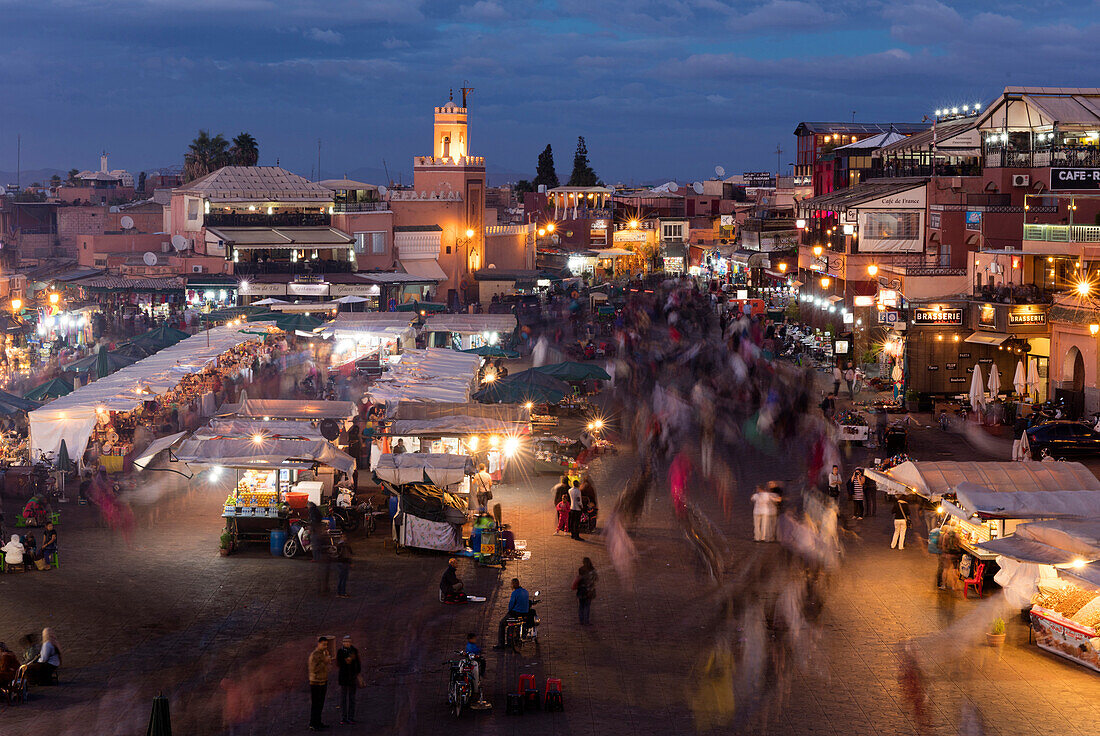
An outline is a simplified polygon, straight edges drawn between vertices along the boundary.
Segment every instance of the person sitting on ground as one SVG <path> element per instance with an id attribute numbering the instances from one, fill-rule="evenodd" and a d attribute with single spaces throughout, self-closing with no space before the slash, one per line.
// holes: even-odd
<path id="1" fill-rule="evenodd" d="M 440 583 L 440 591 L 444 602 L 461 602 L 466 600 L 466 596 L 464 592 L 464 585 L 457 575 L 457 569 L 458 559 L 453 557 L 448 560 L 448 565 L 443 574 Z"/>
<path id="2" fill-rule="evenodd" d="M 8 689 L 17 676 L 21 665 L 19 660 L 15 653 L 10 650 L 5 643 L 0 642 L 0 691 Z"/>
<path id="3" fill-rule="evenodd" d="M 33 569 L 35 560 L 39 557 L 37 542 L 33 534 L 29 533 L 23 536 L 24 556 L 24 566 L 26 570 Z"/>
<path id="4" fill-rule="evenodd" d="M 0 550 L 4 555 L 4 560 L 7 567 L 10 568 L 24 563 L 25 549 L 18 534 L 13 534 L 9 542 L 4 545 Z"/>
<path id="5" fill-rule="evenodd" d="M 54 673 L 61 665 L 61 656 L 59 648 L 53 637 L 51 628 L 43 628 L 42 637 L 43 642 L 37 660 L 26 667 L 29 682 L 39 685 L 52 685 Z"/>

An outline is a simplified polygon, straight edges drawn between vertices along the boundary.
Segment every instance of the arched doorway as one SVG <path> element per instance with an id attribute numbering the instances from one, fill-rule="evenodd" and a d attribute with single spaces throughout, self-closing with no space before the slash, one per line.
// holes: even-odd
<path id="1" fill-rule="evenodd" d="M 1084 410 L 1085 365 L 1082 353 L 1076 346 L 1071 346 L 1066 354 L 1062 366 L 1062 387 L 1055 391 L 1055 399 L 1060 398 L 1064 401 L 1067 412 L 1070 417 L 1079 417 Z"/>

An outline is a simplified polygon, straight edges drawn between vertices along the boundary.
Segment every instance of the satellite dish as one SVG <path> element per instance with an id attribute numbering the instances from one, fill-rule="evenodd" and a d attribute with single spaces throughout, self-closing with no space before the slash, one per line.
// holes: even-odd
<path id="1" fill-rule="evenodd" d="M 117 213 L 120 211 L 118 206 L 112 206 L 110 207 L 109 208 L 109 212 L 112 213 Z"/>
<path id="2" fill-rule="evenodd" d="M 715 174 L 719 177 L 725 177 L 725 170 L 723 166 L 719 165 L 714 168 Z"/>
<path id="3" fill-rule="evenodd" d="M 692 184 L 693 191 L 697 194 L 704 194 L 704 185 L 700 182 L 696 182 Z"/>
<path id="4" fill-rule="evenodd" d="M 188 246 L 188 240 L 181 235 L 177 234 L 172 236 L 171 241 L 172 246 L 178 251 L 186 250 Z"/>
<path id="5" fill-rule="evenodd" d="M 663 185 L 665 189 L 671 192 L 675 191 L 679 185 L 674 181 L 668 181 Z"/>
<path id="6" fill-rule="evenodd" d="M 122 216 L 120 219 L 120 224 L 123 229 L 126 230 L 132 229 L 134 227 L 134 223 L 133 219 L 129 216 Z"/>
<path id="7" fill-rule="evenodd" d="M 339 437 L 340 429 L 338 424 L 333 418 L 325 418 L 319 424 L 319 430 L 323 437 L 330 441 L 334 441 Z"/>
<path id="8" fill-rule="evenodd" d="M 385 197 L 388 192 L 388 191 L 387 187 L 383 186 L 378 186 L 377 190 L 380 197 Z"/>
<path id="9" fill-rule="evenodd" d="M 145 252 L 143 256 L 143 262 L 148 266 L 155 266 L 158 262 L 158 258 L 156 253 L 152 252 Z"/>

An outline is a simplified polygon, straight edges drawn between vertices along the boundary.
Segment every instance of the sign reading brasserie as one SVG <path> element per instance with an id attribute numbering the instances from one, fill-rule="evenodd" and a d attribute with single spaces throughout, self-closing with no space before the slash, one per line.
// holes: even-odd
<path id="1" fill-rule="evenodd" d="M 1068 168 L 1050 167 L 1050 190 L 1100 190 L 1100 168 Z"/>
<path id="2" fill-rule="evenodd" d="M 913 312 L 912 320 L 914 324 L 921 325 L 961 325 L 963 321 L 963 310 L 960 308 L 943 308 L 939 309 L 921 308 L 915 308 Z"/>
<path id="3" fill-rule="evenodd" d="M 1046 312 L 1038 311 L 1035 312 L 1022 310 L 1010 311 L 1008 317 L 1008 323 L 1010 326 L 1015 325 L 1045 325 L 1047 321 L 1047 316 Z"/>

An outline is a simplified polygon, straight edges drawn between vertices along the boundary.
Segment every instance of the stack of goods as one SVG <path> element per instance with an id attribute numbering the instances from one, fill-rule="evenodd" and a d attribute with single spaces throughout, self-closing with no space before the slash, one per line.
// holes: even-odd
<path id="1" fill-rule="evenodd" d="M 855 411 L 847 410 L 837 415 L 836 420 L 837 424 L 849 426 L 866 426 L 869 424 L 862 415 Z"/>
<path id="2" fill-rule="evenodd" d="M 883 471 L 887 470 L 912 460 L 912 458 L 906 454 L 902 453 L 885 459 L 874 465 L 874 469 Z"/>
<path id="3" fill-rule="evenodd" d="M 1080 625 L 1094 629 L 1100 628 L 1100 596 L 1094 591 L 1084 590 L 1072 584 L 1068 584 L 1061 588 L 1041 590 L 1032 600 L 1033 604 L 1049 613 L 1056 613 L 1061 617 Z"/>

